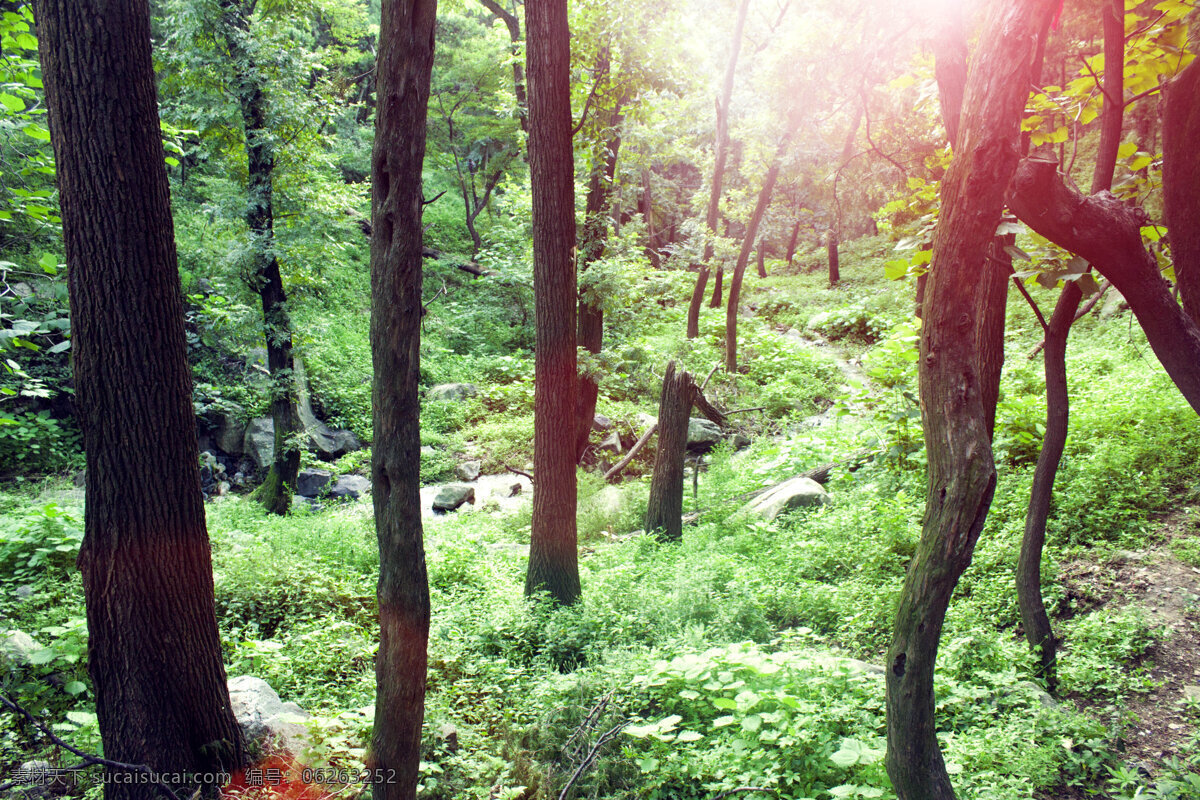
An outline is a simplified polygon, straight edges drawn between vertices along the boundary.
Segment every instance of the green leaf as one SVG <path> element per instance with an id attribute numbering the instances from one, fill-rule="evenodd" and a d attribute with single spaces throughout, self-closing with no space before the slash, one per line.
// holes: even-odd
<path id="1" fill-rule="evenodd" d="M 754 714 L 743 719 L 741 724 L 742 728 L 748 732 L 756 732 L 761 728 L 762 722 L 762 718 L 759 714 Z"/>
<path id="2" fill-rule="evenodd" d="M 712 723 L 713 727 L 724 727 L 732 724 L 735 722 L 735 718 L 731 715 L 727 715 L 716 718 Z"/>
<path id="3" fill-rule="evenodd" d="M 70 711 L 66 713 L 66 719 L 82 727 L 96 724 L 97 720 L 96 714 L 92 712 L 82 711 Z"/>
<path id="4" fill-rule="evenodd" d="M 24 126 L 22 129 L 25 134 L 40 141 L 50 142 L 50 134 L 47 129 L 35 123 L 31 123 Z"/>
<path id="5" fill-rule="evenodd" d="M 63 690 L 69 695 L 76 696 L 86 691 L 86 684 L 80 681 L 70 681 L 63 686 Z"/>
<path id="6" fill-rule="evenodd" d="M 847 768 L 857 763 L 859 758 L 859 752 L 854 749 L 848 749 L 846 741 L 841 748 L 830 756 L 830 760 L 838 766 L 843 768 Z M 846 740 L 848 742 L 853 740 Z"/>
<path id="7" fill-rule="evenodd" d="M 686 730 L 679 733 L 675 740 L 678 742 L 690 742 L 697 741 L 704 738 L 703 734 L 693 731 L 688 731 Z"/>
<path id="8" fill-rule="evenodd" d="M 164 159 L 166 164 L 173 167 L 178 167 L 180 162 L 175 158 L 169 156 Z"/>
<path id="9" fill-rule="evenodd" d="M 1127 142 L 1120 145 L 1118 149 L 1118 158 L 1123 159 L 1128 158 L 1137 152 L 1137 144 L 1133 142 Z"/>
<path id="10" fill-rule="evenodd" d="M 42 665 L 47 664 L 54 660 L 57 656 L 57 652 L 51 648 L 44 648 L 33 653 L 29 659 L 31 664 L 36 665 Z"/>
<path id="11" fill-rule="evenodd" d="M 26 106 L 23 100 L 13 95 L 6 93 L 0 93 L 0 104 L 3 104 L 11 113 L 19 113 L 25 110 Z"/>
<path id="12" fill-rule="evenodd" d="M 737 703 L 733 700 L 728 698 L 720 697 L 712 701 L 714 706 L 719 709 L 726 710 L 733 710 L 737 708 Z"/>

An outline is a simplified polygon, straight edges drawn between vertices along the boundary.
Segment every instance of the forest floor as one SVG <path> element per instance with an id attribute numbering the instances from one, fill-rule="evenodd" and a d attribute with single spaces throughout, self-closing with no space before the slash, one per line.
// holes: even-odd
<path id="1" fill-rule="evenodd" d="M 1126 732 L 1123 738 L 1128 762 L 1148 775 L 1157 774 L 1165 759 L 1186 755 L 1179 747 L 1194 733 L 1195 714 L 1186 713 L 1200 704 L 1200 570 L 1174 557 L 1171 544 L 1196 532 L 1185 511 L 1176 511 L 1162 520 L 1158 543 L 1141 550 L 1115 552 L 1107 562 L 1079 560 L 1063 564 L 1062 579 L 1069 596 L 1084 610 L 1090 612 L 1106 605 L 1122 606 L 1133 605 L 1143 609 L 1150 623 L 1161 630 L 1161 638 L 1149 648 L 1140 664 L 1131 664 L 1130 669 L 1144 669 L 1152 687 L 1148 693 L 1131 697 L 1127 706 Z"/>

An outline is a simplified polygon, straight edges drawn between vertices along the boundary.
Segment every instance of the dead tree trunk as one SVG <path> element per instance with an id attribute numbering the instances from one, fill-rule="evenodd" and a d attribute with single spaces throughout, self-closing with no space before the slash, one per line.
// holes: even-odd
<path id="1" fill-rule="evenodd" d="M 684 370 L 676 375 L 674 362 L 670 362 L 664 377 L 658 417 L 658 448 L 656 454 L 644 527 L 647 532 L 655 532 L 662 540 L 678 540 L 682 538 L 682 509 L 684 458 L 686 452 L 689 418 L 696 387 L 690 374 Z"/>

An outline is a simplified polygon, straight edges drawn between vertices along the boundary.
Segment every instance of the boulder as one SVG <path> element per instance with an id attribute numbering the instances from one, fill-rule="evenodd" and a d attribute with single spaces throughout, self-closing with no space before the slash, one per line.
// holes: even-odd
<path id="1" fill-rule="evenodd" d="M 617 454 L 621 454 L 623 450 L 621 440 L 618 432 L 614 430 L 610 432 L 608 436 L 597 446 L 597 450 L 609 450 Z"/>
<path id="2" fill-rule="evenodd" d="M 1106 320 L 1130 308 L 1123 295 L 1113 287 L 1110 287 L 1108 295 L 1103 304 L 1099 313 L 1100 320 Z"/>
<path id="3" fill-rule="evenodd" d="M 343 475 L 338 478 L 329 491 L 329 497 L 336 499 L 357 499 L 371 490 L 371 481 L 363 476 L 355 475 Z"/>
<path id="4" fill-rule="evenodd" d="M 456 476 L 461 480 L 467 482 L 471 482 L 475 481 L 480 477 L 482 465 L 477 459 L 459 464 L 456 468 Z"/>
<path id="5" fill-rule="evenodd" d="M 272 417 L 260 417 L 252 420 L 246 426 L 243 441 L 243 450 L 258 469 L 265 469 L 273 463 L 274 451 L 274 423 Z"/>
<path id="6" fill-rule="evenodd" d="M 301 424 L 308 436 L 308 445 L 323 460 L 332 461 L 348 453 L 362 448 L 362 444 L 350 430 L 334 430 L 317 417 L 312 407 L 311 396 L 303 360 L 298 357 L 293 358 L 293 373 L 297 399 L 297 414 Z"/>
<path id="7" fill-rule="evenodd" d="M 599 414 L 595 414 L 593 420 L 592 429 L 597 432 L 606 432 L 613 428 L 613 421 L 609 418 Z"/>
<path id="8" fill-rule="evenodd" d="M 767 520 L 773 520 L 781 514 L 797 508 L 818 506 L 830 502 L 829 495 L 822 486 L 811 478 L 801 476 L 786 481 L 748 503 L 739 513 L 757 516 Z"/>
<path id="9" fill-rule="evenodd" d="M 706 452 L 722 440 L 722 433 L 718 425 L 706 419 L 693 417 L 689 419 L 688 428 L 687 449 L 694 452 Z"/>
<path id="10" fill-rule="evenodd" d="M 304 497 L 317 497 L 330 483 L 332 476 L 329 471 L 313 469 L 303 469 L 298 473 L 296 489 L 297 494 Z"/>
<path id="11" fill-rule="evenodd" d="M 433 386 L 427 392 L 427 400 L 445 402 L 456 401 L 475 396 L 479 392 L 476 385 L 468 383 L 450 383 Z"/>
<path id="12" fill-rule="evenodd" d="M 244 421 L 244 411 L 240 406 L 230 405 L 228 410 L 218 417 L 215 428 L 215 444 L 217 448 L 226 453 L 233 455 L 240 455 L 244 450 L 244 440 L 247 426 Z"/>
<path id="13" fill-rule="evenodd" d="M 239 676 L 228 680 L 228 688 L 233 712 L 247 742 L 259 745 L 274 743 L 295 754 L 305 749 L 307 730 L 301 723 L 310 717 L 294 702 L 282 702 L 277 693 L 262 679 L 251 676 Z"/>
<path id="14" fill-rule="evenodd" d="M 750 446 L 751 440 L 748 436 L 739 433 L 733 435 L 731 438 L 731 443 L 735 450 L 741 450 Z"/>
<path id="15" fill-rule="evenodd" d="M 433 500 L 432 507 L 434 511 L 446 512 L 456 510 L 465 503 L 475 503 L 475 488 L 466 484 L 448 484 L 440 490 Z"/>

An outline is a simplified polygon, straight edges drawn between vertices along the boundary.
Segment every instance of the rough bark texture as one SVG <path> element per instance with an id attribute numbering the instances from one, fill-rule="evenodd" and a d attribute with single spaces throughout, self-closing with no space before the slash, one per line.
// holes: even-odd
<path id="1" fill-rule="evenodd" d="M 436 0 L 384 0 L 382 11 L 377 65 L 378 112 L 372 161 L 372 239 L 371 243 L 373 396 L 372 494 L 380 559 L 380 574 L 377 586 L 381 633 L 376 665 L 377 694 L 374 728 L 368 766 L 374 770 L 373 796 L 378 800 L 411 800 L 416 794 L 425 691 L 430 607 L 420 508 L 419 360 L 422 272 L 422 167 L 425 149 L 426 115 L 434 50 Z"/>
<path id="2" fill-rule="evenodd" d="M 984 45 L 968 78 L 957 151 L 942 185 L 942 215 L 935 235 L 929 281 L 925 295 L 920 368 L 920 389 L 928 462 L 928 494 L 921 541 L 907 574 L 896 617 L 894 637 L 887 657 L 887 770 L 900 800 L 943 800 L 954 795 L 936 737 L 933 673 L 940 634 L 952 592 L 970 560 L 992 498 L 996 478 L 978 369 L 976 330 L 980 322 L 976 289 L 1003 206 L 1003 193 L 1017 164 L 1020 118 L 1027 98 L 1034 50 L 1049 20 L 1051 0 L 1019 0 L 993 5 L 980 40 Z"/>
<path id="3" fill-rule="evenodd" d="M 1064 182 L 1055 162 L 1030 158 L 1022 161 L 1009 188 L 1008 205 L 1024 223 L 1055 243 L 1087 260 L 1125 297 L 1143 329 L 1154 353 L 1190 405 L 1200 413 L 1200 330 L 1174 299 L 1153 255 L 1144 247 L 1140 234 L 1145 215 L 1138 209 L 1129 207 L 1106 191 L 1086 197 Z"/>
<path id="4" fill-rule="evenodd" d="M 273 461 L 256 495 L 268 511 L 280 515 L 288 513 L 300 463 L 300 450 L 291 439 L 301 428 L 297 413 L 292 367 L 293 337 L 286 296 L 274 247 L 273 210 L 273 185 L 274 153 L 267 126 L 265 97 L 261 83 L 252 79 L 251 56 L 246 44 L 253 5 L 230 3 L 226 9 L 226 36 L 232 60 L 244 73 L 237 81 L 235 91 L 243 120 L 247 157 L 247 200 L 245 219 L 251 238 L 251 287 L 259 294 L 263 313 L 263 328 L 270 375 L 274 432 Z"/>
<path id="5" fill-rule="evenodd" d="M 1196 324 L 1200 326 L 1200 149 L 1196 144 L 1200 138 L 1200 62 L 1194 62 L 1166 86 L 1162 106 L 1164 208 L 1176 278 L 1185 310 Z"/>
<path id="6" fill-rule="evenodd" d="M 737 370 L 737 318 L 741 287 L 748 262 L 757 234 L 758 229 L 769 205 L 777 178 L 792 137 L 797 129 L 798 117 L 788 123 L 788 127 L 779 143 L 760 190 L 758 199 L 745 233 L 734 274 L 731 280 L 726 317 L 726 368 L 730 373 Z"/>
<path id="7" fill-rule="evenodd" d="M 741 0 L 732 39 L 730 57 L 727 64 L 721 95 L 716 102 L 716 141 L 714 153 L 714 167 L 706 218 L 706 226 L 710 237 L 716 234 L 724 173 L 727 161 L 729 144 L 728 117 L 737 61 L 740 51 L 745 21 L 750 0 Z M 698 337 L 698 320 L 709 276 L 708 266 L 713 256 L 713 247 L 711 241 L 706 243 L 695 288 L 689 305 L 686 334 L 689 339 Z M 719 277 L 714 297 L 718 299 L 712 304 L 715 308 L 719 303 L 720 288 Z"/>
<path id="8" fill-rule="evenodd" d="M 573 435 L 576 410 L 576 310 L 577 296 L 575 262 L 574 178 L 569 75 L 569 32 L 566 0 L 526 0 L 527 72 L 529 83 L 529 149 L 532 192 L 535 306 L 536 310 L 534 492 L 530 555 L 525 590 L 527 595 L 545 590 L 559 604 L 570 604 L 580 597 L 577 555 L 575 451 Z"/>
<path id="9" fill-rule="evenodd" d="M 832 287 L 837 285 L 840 280 L 840 270 L 839 243 L 836 231 L 831 230 L 828 234 L 826 244 L 829 286 Z"/>
<path id="10" fill-rule="evenodd" d="M 678 540 L 682 538 L 682 505 L 684 468 L 690 412 L 696 388 L 691 375 L 685 371 L 675 373 L 675 365 L 672 361 L 668 366 L 663 382 L 658 414 L 658 447 L 654 464 L 644 528 L 648 532 L 654 532 L 662 540 Z"/>
<path id="11" fill-rule="evenodd" d="M 85 534 L 79 558 L 89 631 L 89 663 L 105 757 L 172 775 L 237 769 L 245 760 L 242 738 L 230 707 L 214 609 L 211 562 L 198 469 L 198 450 L 183 327 L 183 310 L 151 58 L 149 5 L 144 0 L 38 0 L 35 11 L 58 176 L 69 281 L 77 410 L 87 459 Z M 110 800 L 158 797 L 153 785 L 108 782 L 104 794 Z M 211 795 L 217 787 L 210 781 L 203 790 Z"/>

